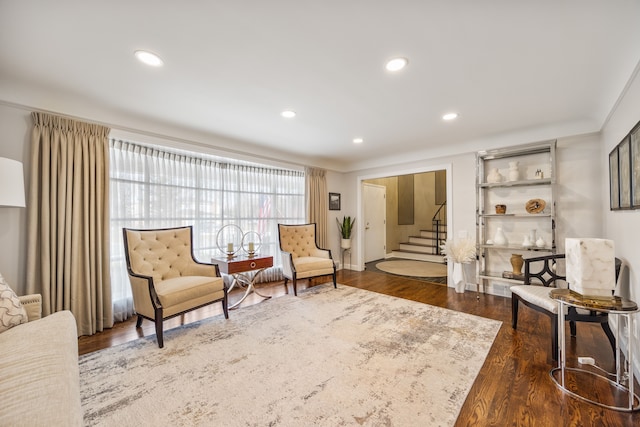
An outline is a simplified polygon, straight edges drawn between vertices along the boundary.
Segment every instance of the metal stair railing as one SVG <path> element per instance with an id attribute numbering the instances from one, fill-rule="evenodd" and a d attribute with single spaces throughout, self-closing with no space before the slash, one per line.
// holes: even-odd
<path id="1" fill-rule="evenodd" d="M 442 225 L 443 219 L 442 220 L 443 212 L 443 207 L 447 205 L 445 200 L 439 207 L 435 213 L 432 218 L 432 227 L 435 232 L 435 238 L 436 242 L 435 255 L 441 255 L 440 229 Z"/>

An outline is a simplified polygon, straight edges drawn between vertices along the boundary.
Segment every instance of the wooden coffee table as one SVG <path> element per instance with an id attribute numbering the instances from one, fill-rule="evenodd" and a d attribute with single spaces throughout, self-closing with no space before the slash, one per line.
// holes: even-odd
<path id="1" fill-rule="evenodd" d="M 241 299 L 229 307 L 229 309 L 235 309 L 244 301 L 251 292 L 254 292 L 261 297 L 267 299 L 271 298 L 271 296 L 261 294 L 256 290 L 255 285 L 256 280 L 260 273 L 265 269 L 273 266 L 273 256 L 256 255 L 252 256 L 244 255 L 239 255 L 231 258 L 226 257 L 212 258 L 212 263 L 218 264 L 220 272 L 233 276 L 233 280 L 228 292 L 230 292 L 236 285 L 240 287 L 246 287 L 246 290 Z"/>

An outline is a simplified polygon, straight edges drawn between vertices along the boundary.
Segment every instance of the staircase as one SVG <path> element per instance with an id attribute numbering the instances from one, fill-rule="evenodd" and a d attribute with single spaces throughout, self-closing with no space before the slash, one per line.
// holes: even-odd
<path id="1" fill-rule="evenodd" d="M 441 253 L 440 245 L 446 241 L 446 226 L 439 225 L 438 231 L 434 230 L 421 230 L 419 236 L 410 236 L 408 242 L 399 243 L 399 249 L 393 250 L 391 256 L 395 258 L 399 258 L 426 261 L 444 263 L 443 256 Z"/>
<path id="2" fill-rule="evenodd" d="M 432 230 L 421 230 L 419 236 L 410 236 L 408 242 L 400 243 L 400 249 L 392 251 L 392 257 L 441 263 L 445 262 L 441 253 L 441 245 L 446 241 L 447 237 L 446 224 L 444 220 L 446 201 L 438 208 L 432 219 Z"/>

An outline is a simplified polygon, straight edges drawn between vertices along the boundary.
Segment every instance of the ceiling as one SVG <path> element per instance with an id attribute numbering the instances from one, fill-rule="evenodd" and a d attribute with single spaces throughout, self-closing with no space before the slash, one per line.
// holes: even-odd
<path id="1" fill-rule="evenodd" d="M 437 0 L 302 0 L 100 1 L 0 0 L 0 101 L 58 112 L 113 125 L 171 136 L 189 135 L 200 143 L 255 153 L 272 159 L 291 160 L 344 171 L 398 161 L 476 150 L 507 141 L 519 143 L 599 131 L 637 68 L 640 56 L 639 0 Z M 152 68 L 139 63 L 132 53 L 138 49 L 149 49 L 164 59 L 164 67 Z M 398 56 L 409 58 L 408 66 L 398 74 L 385 71 L 385 61 Z M 441 115 L 455 110 L 460 118 L 446 123 Z M 285 119 L 279 115 L 286 108 L 298 112 L 294 119 Z M 354 137 L 364 137 L 363 144 L 353 144 Z"/>

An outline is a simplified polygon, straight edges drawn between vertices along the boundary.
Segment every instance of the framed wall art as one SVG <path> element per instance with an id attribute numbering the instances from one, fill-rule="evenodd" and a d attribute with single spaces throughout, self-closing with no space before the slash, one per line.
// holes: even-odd
<path id="1" fill-rule="evenodd" d="M 640 121 L 634 127 L 609 154 L 610 207 L 610 210 L 640 209 Z"/>
<path id="2" fill-rule="evenodd" d="M 340 193 L 329 193 L 329 210 L 340 210 L 341 208 L 341 197 Z"/>
<path id="3" fill-rule="evenodd" d="M 631 177 L 631 204 L 632 208 L 636 209 L 640 208 L 640 122 L 630 133 Z"/>
<path id="4" fill-rule="evenodd" d="M 620 209 L 619 188 L 618 160 L 618 148 L 616 145 L 609 155 L 609 167 L 610 189 L 610 210 L 616 210 Z"/>
<path id="5" fill-rule="evenodd" d="M 618 162 L 619 164 L 618 169 L 619 175 L 620 209 L 627 209 L 631 208 L 631 163 L 630 150 L 629 135 L 618 145 Z"/>

